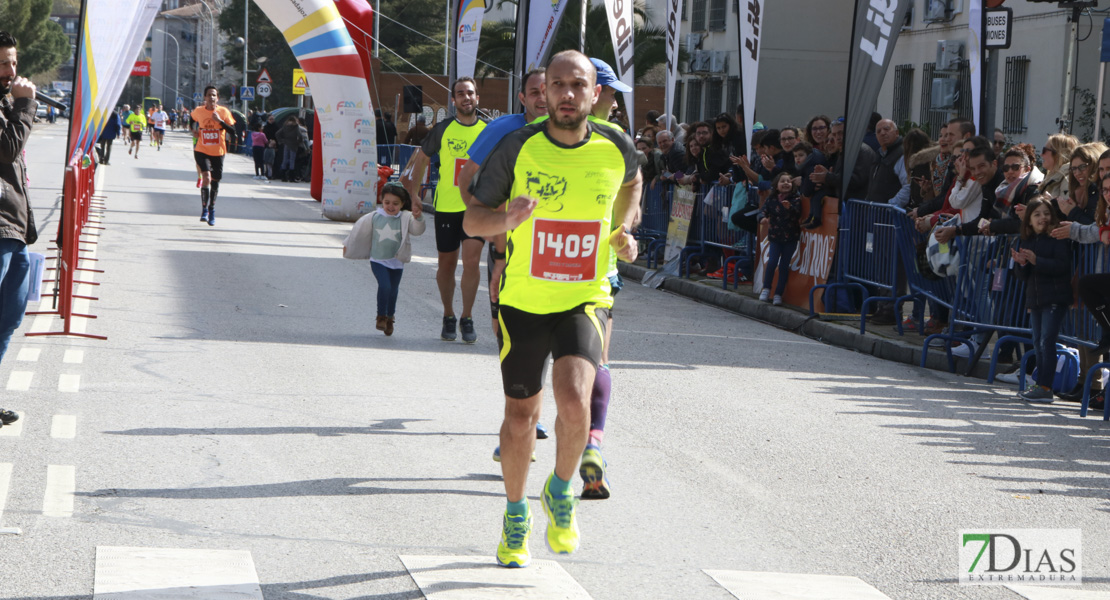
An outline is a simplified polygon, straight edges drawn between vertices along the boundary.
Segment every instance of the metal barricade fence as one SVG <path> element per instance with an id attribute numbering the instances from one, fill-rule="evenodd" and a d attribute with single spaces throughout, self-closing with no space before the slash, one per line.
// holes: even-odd
<path id="1" fill-rule="evenodd" d="M 691 230 L 699 232 L 698 241 L 702 249 L 688 256 L 687 260 L 706 255 L 709 248 L 733 251 L 733 255 L 725 258 L 722 265 L 722 287 L 726 289 L 730 278 L 730 268 L 734 289 L 739 287 L 739 267 L 745 261 L 752 265 L 756 254 L 755 238 L 746 231 L 729 228 L 729 213 L 735 186 L 712 185 L 703 187 L 699 193 L 695 213 L 696 223 L 692 223 Z"/>
<path id="2" fill-rule="evenodd" d="M 956 285 L 956 277 L 938 277 L 930 271 L 924 274 L 921 269 L 928 269 L 927 265 L 919 264 L 919 256 L 928 240 L 928 234 L 921 233 L 914 227 L 914 221 L 908 217 L 894 220 L 898 253 L 906 275 L 909 292 L 909 297 L 901 299 L 896 303 L 896 314 L 900 316 L 902 302 L 907 299 L 914 300 L 913 317 L 919 331 L 923 331 L 925 301 L 929 301 L 951 310 L 953 296 Z M 898 325 L 899 334 L 903 334 L 901 321 Z"/>
<path id="3" fill-rule="evenodd" d="M 398 175 L 411 158 L 414 152 L 420 148 L 419 146 L 404 145 L 398 144 L 386 145 L 377 145 L 377 161 L 380 166 L 391 166 Z"/>
<path id="4" fill-rule="evenodd" d="M 864 298 L 860 310 L 860 333 L 865 333 L 868 310 L 871 305 L 883 301 L 898 302 L 897 289 L 898 256 L 895 225 L 897 221 L 906 219 L 905 210 L 892 205 L 873 203 L 861 200 L 849 200 L 845 205 L 840 221 L 837 255 L 839 281 L 824 287 L 825 295 L 839 287 L 854 287 L 862 290 Z M 882 295 L 871 295 L 868 287 L 878 289 Z M 812 292 L 811 294 L 811 315 L 813 311 Z"/>
<path id="5" fill-rule="evenodd" d="M 674 186 L 670 183 L 661 183 L 655 186 L 645 185 L 643 189 L 641 203 L 641 224 L 633 235 L 647 245 L 643 254 L 646 258 L 648 268 L 657 267 L 661 251 L 665 248 Z"/>
<path id="6" fill-rule="evenodd" d="M 1080 298 L 1076 297 L 1074 306 L 1070 308 L 1061 328 L 1060 341 L 1071 346 L 1094 348 L 1102 337 L 1102 330 L 1091 313 L 1083 304 Z M 1073 248 L 1074 280 L 1089 274 L 1105 273 L 1110 265 L 1110 249 L 1100 243 L 1076 244 Z"/>

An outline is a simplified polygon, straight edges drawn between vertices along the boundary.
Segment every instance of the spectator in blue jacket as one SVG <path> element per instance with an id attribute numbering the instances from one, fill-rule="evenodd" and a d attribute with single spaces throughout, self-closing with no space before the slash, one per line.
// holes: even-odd
<path id="1" fill-rule="evenodd" d="M 96 149 L 99 163 L 105 165 L 110 164 L 110 156 L 113 140 L 119 136 L 121 128 L 121 123 L 120 118 L 117 112 L 112 111 L 106 124 L 98 139 L 98 144 Z"/>

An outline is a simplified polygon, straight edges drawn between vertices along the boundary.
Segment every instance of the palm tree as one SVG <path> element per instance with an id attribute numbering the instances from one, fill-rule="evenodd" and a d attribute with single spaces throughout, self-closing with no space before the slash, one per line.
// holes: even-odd
<path id="1" fill-rule="evenodd" d="M 512 70 L 517 33 L 515 20 L 506 19 L 484 25 L 477 55 L 479 62 L 476 70 L 479 77 L 498 76 Z M 645 26 L 648 20 L 649 13 L 644 0 L 633 0 L 634 68 L 637 82 L 658 65 L 666 63 L 666 33 L 663 27 Z M 585 54 L 599 58 L 614 66 L 616 62 L 604 2 L 596 0 L 587 13 Z M 579 44 L 579 28 L 581 9 L 581 1 L 569 0 L 561 23 L 552 41 L 552 53 L 567 49 L 577 49 Z M 679 65 L 685 64 L 684 52 L 680 50 Z M 502 0 L 501 4 L 508 3 L 516 4 L 515 0 Z"/>

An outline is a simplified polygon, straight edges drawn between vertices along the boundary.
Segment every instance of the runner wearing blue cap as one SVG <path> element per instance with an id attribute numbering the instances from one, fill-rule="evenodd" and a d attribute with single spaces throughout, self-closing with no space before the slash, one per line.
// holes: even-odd
<path id="1" fill-rule="evenodd" d="M 601 360 L 591 392 L 591 416 L 589 440 L 581 460 L 579 474 L 583 481 L 583 489 L 581 495 L 582 499 L 607 499 L 611 494 L 606 471 L 607 464 L 601 453 L 601 449 L 609 402 L 611 397 L 612 379 L 609 367 L 609 353 L 613 321 L 613 309 L 610 309 L 606 322 Z M 632 88 L 618 79 L 613 69 L 605 62 L 596 58 L 590 58 L 597 71 L 597 82 L 601 87 L 601 92 L 590 117 L 591 121 L 620 129 L 619 125 L 608 120 L 612 111 L 617 107 L 616 92 L 629 92 Z M 615 252 L 610 254 L 608 275 L 611 287 L 610 294 L 614 298 L 624 285 L 618 270 Z"/>

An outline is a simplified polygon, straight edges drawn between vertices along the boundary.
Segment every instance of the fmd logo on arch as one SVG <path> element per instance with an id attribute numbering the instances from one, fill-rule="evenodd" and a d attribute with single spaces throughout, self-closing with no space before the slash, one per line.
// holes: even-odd
<path id="1" fill-rule="evenodd" d="M 1004 530 L 960 530 L 959 535 L 959 583 L 966 585 L 992 585 L 1015 584 L 1044 585 L 1082 585 L 1082 558 L 1081 529 L 1009 529 Z"/>

